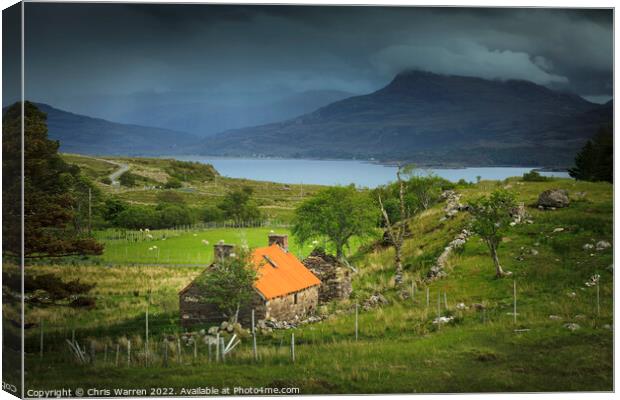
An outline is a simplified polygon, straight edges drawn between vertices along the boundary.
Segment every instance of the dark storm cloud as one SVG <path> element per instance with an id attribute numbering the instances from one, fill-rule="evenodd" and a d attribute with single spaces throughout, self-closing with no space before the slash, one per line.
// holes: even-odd
<path id="1" fill-rule="evenodd" d="M 26 91 L 28 97 L 77 111 L 94 104 L 100 110 L 110 110 L 135 96 L 158 102 L 219 103 L 236 105 L 253 104 L 260 100 L 279 98 L 286 94 L 325 89 L 362 93 L 380 88 L 401 70 L 415 68 L 450 74 L 458 74 L 499 79 L 523 79 L 588 96 L 610 96 L 612 92 L 612 14 L 610 10 L 404 8 L 374 7 L 334 7 L 77 4 L 26 3 Z"/>

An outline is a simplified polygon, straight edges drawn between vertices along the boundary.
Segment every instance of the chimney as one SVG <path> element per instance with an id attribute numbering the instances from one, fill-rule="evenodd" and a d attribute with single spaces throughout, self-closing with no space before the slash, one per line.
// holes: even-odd
<path id="1" fill-rule="evenodd" d="M 268 238 L 269 240 L 269 246 L 270 246 L 275 243 L 276 244 L 281 247 L 284 251 L 288 251 L 288 237 L 287 235 L 277 234 L 269 234 Z"/>
<path id="2" fill-rule="evenodd" d="M 226 245 L 222 239 L 221 241 L 214 245 L 214 257 L 216 261 L 221 260 L 230 256 L 230 255 L 233 251 L 234 247 L 234 245 L 227 244 Z"/>

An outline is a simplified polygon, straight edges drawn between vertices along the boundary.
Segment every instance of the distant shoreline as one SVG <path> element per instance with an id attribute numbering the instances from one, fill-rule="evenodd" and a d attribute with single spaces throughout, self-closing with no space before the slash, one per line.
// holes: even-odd
<path id="1" fill-rule="evenodd" d="M 258 160 L 271 161 L 275 160 L 282 161 L 309 161 L 356 162 L 365 163 L 390 167 L 396 167 L 401 164 L 413 164 L 420 169 L 430 169 L 453 170 L 472 168 L 526 168 L 542 172 L 567 172 L 569 167 L 551 167 L 513 164 L 491 165 L 445 164 L 430 164 L 418 163 L 411 161 L 399 161 L 395 160 L 389 161 L 385 160 L 365 159 L 357 159 L 353 158 L 349 159 L 335 158 L 302 158 L 280 157 L 263 157 L 241 156 L 220 156 L 192 154 L 185 154 L 183 155 L 167 155 L 157 156 L 154 158 L 166 158 L 181 159 L 182 157 L 189 158 L 205 158 L 221 160 Z"/>

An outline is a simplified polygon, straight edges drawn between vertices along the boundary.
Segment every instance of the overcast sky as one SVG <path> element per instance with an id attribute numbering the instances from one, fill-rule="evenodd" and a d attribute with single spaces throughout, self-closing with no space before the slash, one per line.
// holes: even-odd
<path id="1" fill-rule="evenodd" d="M 415 68 L 436 72 L 499 79 L 524 79 L 559 89 L 571 91 L 591 99 L 606 100 L 612 96 L 613 24 L 611 10 L 409 8 L 174 5 L 151 5 L 26 3 L 26 97 L 79 113 L 84 103 L 94 102 L 102 106 L 124 96 L 186 96 L 194 101 L 218 101 L 233 104 L 257 97 L 272 97 L 311 90 L 336 90 L 354 93 L 366 93 L 384 86 L 401 70 Z M 4 98 L 4 106 L 16 98 Z"/>

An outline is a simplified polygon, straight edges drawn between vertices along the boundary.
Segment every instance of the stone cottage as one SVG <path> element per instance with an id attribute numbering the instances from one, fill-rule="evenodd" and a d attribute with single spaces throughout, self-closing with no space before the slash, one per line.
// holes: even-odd
<path id="1" fill-rule="evenodd" d="M 320 279 L 321 283 L 319 290 L 319 302 L 323 303 L 335 300 L 348 299 L 352 291 L 351 274 L 351 269 L 338 260 L 335 256 L 329 255 L 320 250 L 314 250 L 308 257 L 304 259 L 303 264 L 316 276 Z"/>
<path id="2" fill-rule="evenodd" d="M 249 305 L 241 309 L 239 313 L 239 322 L 246 326 L 250 324 L 251 318 L 251 310 L 254 309 L 256 321 L 271 318 L 278 320 L 291 320 L 304 317 L 314 312 L 318 305 L 320 280 L 293 255 L 288 250 L 288 237 L 283 235 L 270 234 L 268 238 L 268 246 L 255 249 L 252 254 L 252 262 L 257 271 L 257 279 L 254 284 L 254 295 Z M 182 326 L 187 327 L 201 323 L 218 323 L 224 320 L 223 313 L 214 305 L 200 301 L 201 291 L 209 289 L 200 287 L 193 281 L 179 292 L 179 306 Z M 218 242 L 214 247 L 215 262 L 226 257 L 230 257 L 234 250 L 234 246 Z M 209 273 L 209 267 L 202 273 Z"/>

